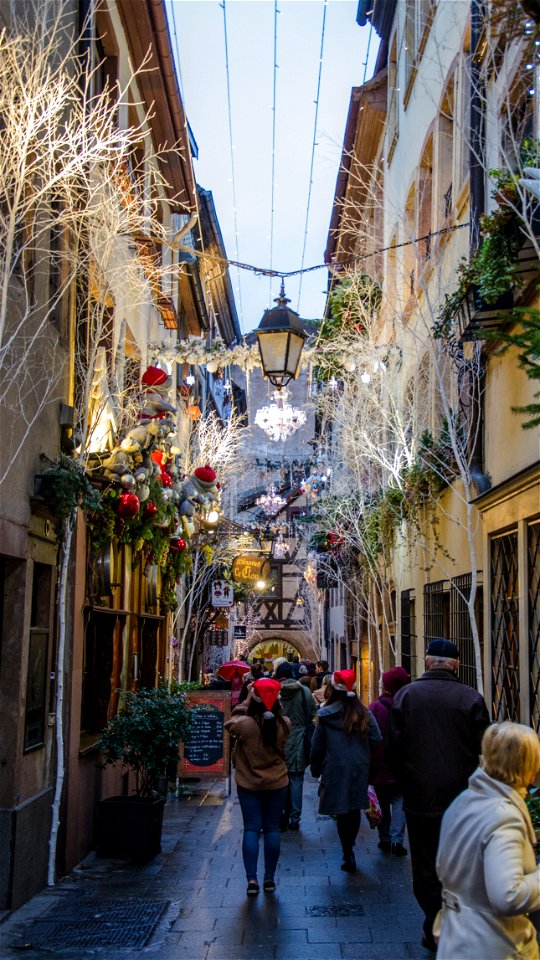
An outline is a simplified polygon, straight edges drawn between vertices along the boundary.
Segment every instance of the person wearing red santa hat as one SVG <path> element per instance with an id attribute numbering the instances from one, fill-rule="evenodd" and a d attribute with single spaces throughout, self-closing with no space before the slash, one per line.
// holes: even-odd
<path id="1" fill-rule="evenodd" d="M 269 678 L 260 678 L 253 683 L 245 712 L 235 714 L 224 726 L 235 742 L 235 777 L 244 826 L 242 851 L 247 882 L 247 896 L 256 896 L 259 892 L 257 873 L 260 833 L 264 838 L 264 892 L 271 893 L 275 891 L 274 875 L 280 852 L 280 819 L 285 803 L 289 781 L 285 759 L 285 743 L 290 732 L 290 720 L 283 715 L 279 699 L 281 684 Z"/>
<path id="2" fill-rule="evenodd" d="M 381 742 L 381 735 L 374 717 L 358 698 L 355 689 L 356 676 L 354 670 L 341 670 L 333 673 L 330 683 L 331 691 L 324 705 L 319 711 L 311 748 L 311 772 L 316 777 L 320 777 L 319 796 L 319 814 L 335 816 L 343 854 L 342 870 L 348 873 L 356 873 L 354 847 L 360 824 L 361 810 L 369 808 L 368 789 L 370 762 L 370 742 Z"/>

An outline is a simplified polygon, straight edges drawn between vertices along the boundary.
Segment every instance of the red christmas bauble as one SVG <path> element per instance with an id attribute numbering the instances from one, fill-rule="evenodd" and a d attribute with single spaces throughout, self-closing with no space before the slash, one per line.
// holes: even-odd
<path id="1" fill-rule="evenodd" d="M 187 543 L 183 538 L 175 538 L 171 538 L 169 542 L 170 549 L 174 552 L 179 553 L 186 549 Z"/>
<path id="2" fill-rule="evenodd" d="M 126 492 L 120 495 L 118 502 L 117 511 L 118 515 L 124 519 L 129 519 L 135 517 L 139 511 L 140 505 L 139 498 L 133 493 Z"/>
<path id="3" fill-rule="evenodd" d="M 156 505 L 152 501 L 148 501 L 145 505 L 143 511 L 143 517 L 148 518 L 154 517 L 158 513 L 158 509 Z"/>
<path id="4" fill-rule="evenodd" d="M 159 479 L 160 479 L 163 487 L 170 488 L 173 482 L 172 477 L 167 472 L 162 472 Z"/>

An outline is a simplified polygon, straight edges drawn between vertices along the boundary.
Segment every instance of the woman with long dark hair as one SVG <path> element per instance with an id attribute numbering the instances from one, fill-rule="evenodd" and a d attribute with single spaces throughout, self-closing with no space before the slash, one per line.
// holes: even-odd
<path id="1" fill-rule="evenodd" d="M 287 793 L 288 779 L 284 747 L 290 731 L 290 721 L 283 716 L 278 697 L 281 689 L 280 682 L 263 677 L 253 683 L 245 712 L 236 714 L 224 725 L 235 742 L 235 776 L 244 825 L 242 850 L 247 881 L 247 896 L 256 896 L 259 892 L 257 873 L 260 833 L 264 835 L 264 892 L 275 892 L 274 876 L 280 852 L 280 820 Z"/>
<path id="2" fill-rule="evenodd" d="M 380 742 L 381 735 L 374 717 L 361 702 L 355 692 L 355 673 L 352 669 L 333 672 L 331 680 L 331 690 L 324 705 L 319 711 L 311 748 L 311 772 L 316 777 L 320 776 L 319 797 L 319 814 L 335 816 L 343 854 L 342 870 L 353 874 L 356 870 L 354 847 L 360 824 L 361 810 L 370 807 L 367 793 L 370 765 L 370 742 Z"/>

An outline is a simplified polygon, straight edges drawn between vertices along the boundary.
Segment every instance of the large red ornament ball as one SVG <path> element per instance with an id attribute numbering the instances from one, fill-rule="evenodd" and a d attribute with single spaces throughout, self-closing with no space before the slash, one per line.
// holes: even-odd
<path id="1" fill-rule="evenodd" d="M 172 485 L 173 481 L 171 475 L 163 471 L 158 479 L 161 480 L 162 486 L 169 489 Z"/>
<path id="2" fill-rule="evenodd" d="M 124 519 L 129 519 L 135 517 L 139 511 L 140 505 L 139 498 L 133 493 L 126 492 L 120 495 L 117 507 L 117 512 L 120 517 Z"/>
<path id="3" fill-rule="evenodd" d="M 172 538 L 169 542 L 170 549 L 174 552 L 180 553 L 185 550 L 187 546 L 187 542 L 182 538 Z"/>
<path id="4" fill-rule="evenodd" d="M 153 501 L 148 501 L 145 505 L 143 511 L 143 516 L 148 519 L 154 517 L 158 512 L 158 508 Z"/>

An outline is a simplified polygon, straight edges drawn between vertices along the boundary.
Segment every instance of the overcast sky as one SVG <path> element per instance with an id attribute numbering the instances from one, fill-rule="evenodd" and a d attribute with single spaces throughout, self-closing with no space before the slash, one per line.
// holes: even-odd
<path id="1" fill-rule="evenodd" d="M 185 107 L 200 153 L 194 165 L 199 185 L 212 191 L 228 257 L 260 267 L 288 271 L 301 268 L 309 187 L 324 8 L 324 0 L 279 0 L 277 22 L 276 123 L 273 254 L 270 262 L 274 33 L 274 0 L 226 0 L 226 11 L 236 198 L 236 230 L 233 198 L 223 6 L 215 0 L 168 0 L 173 44 L 176 36 L 180 59 L 180 76 Z M 325 249 L 351 89 L 371 77 L 378 41 L 373 31 L 369 61 L 365 67 L 369 28 L 356 25 L 357 0 L 327 0 L 313 180 L 304 268 L 323 263 Z M 258 326 L 264 310 L 279 293 L 279 282 L 231 267 L 231 275 L 242 331 L 247 332 Z M 323 315 L 327 272 L 323 269 L 303 275 L 299 302 L 299 278 L 286 280 L 286 291 L 292 307 L 307 319 Z"/>

